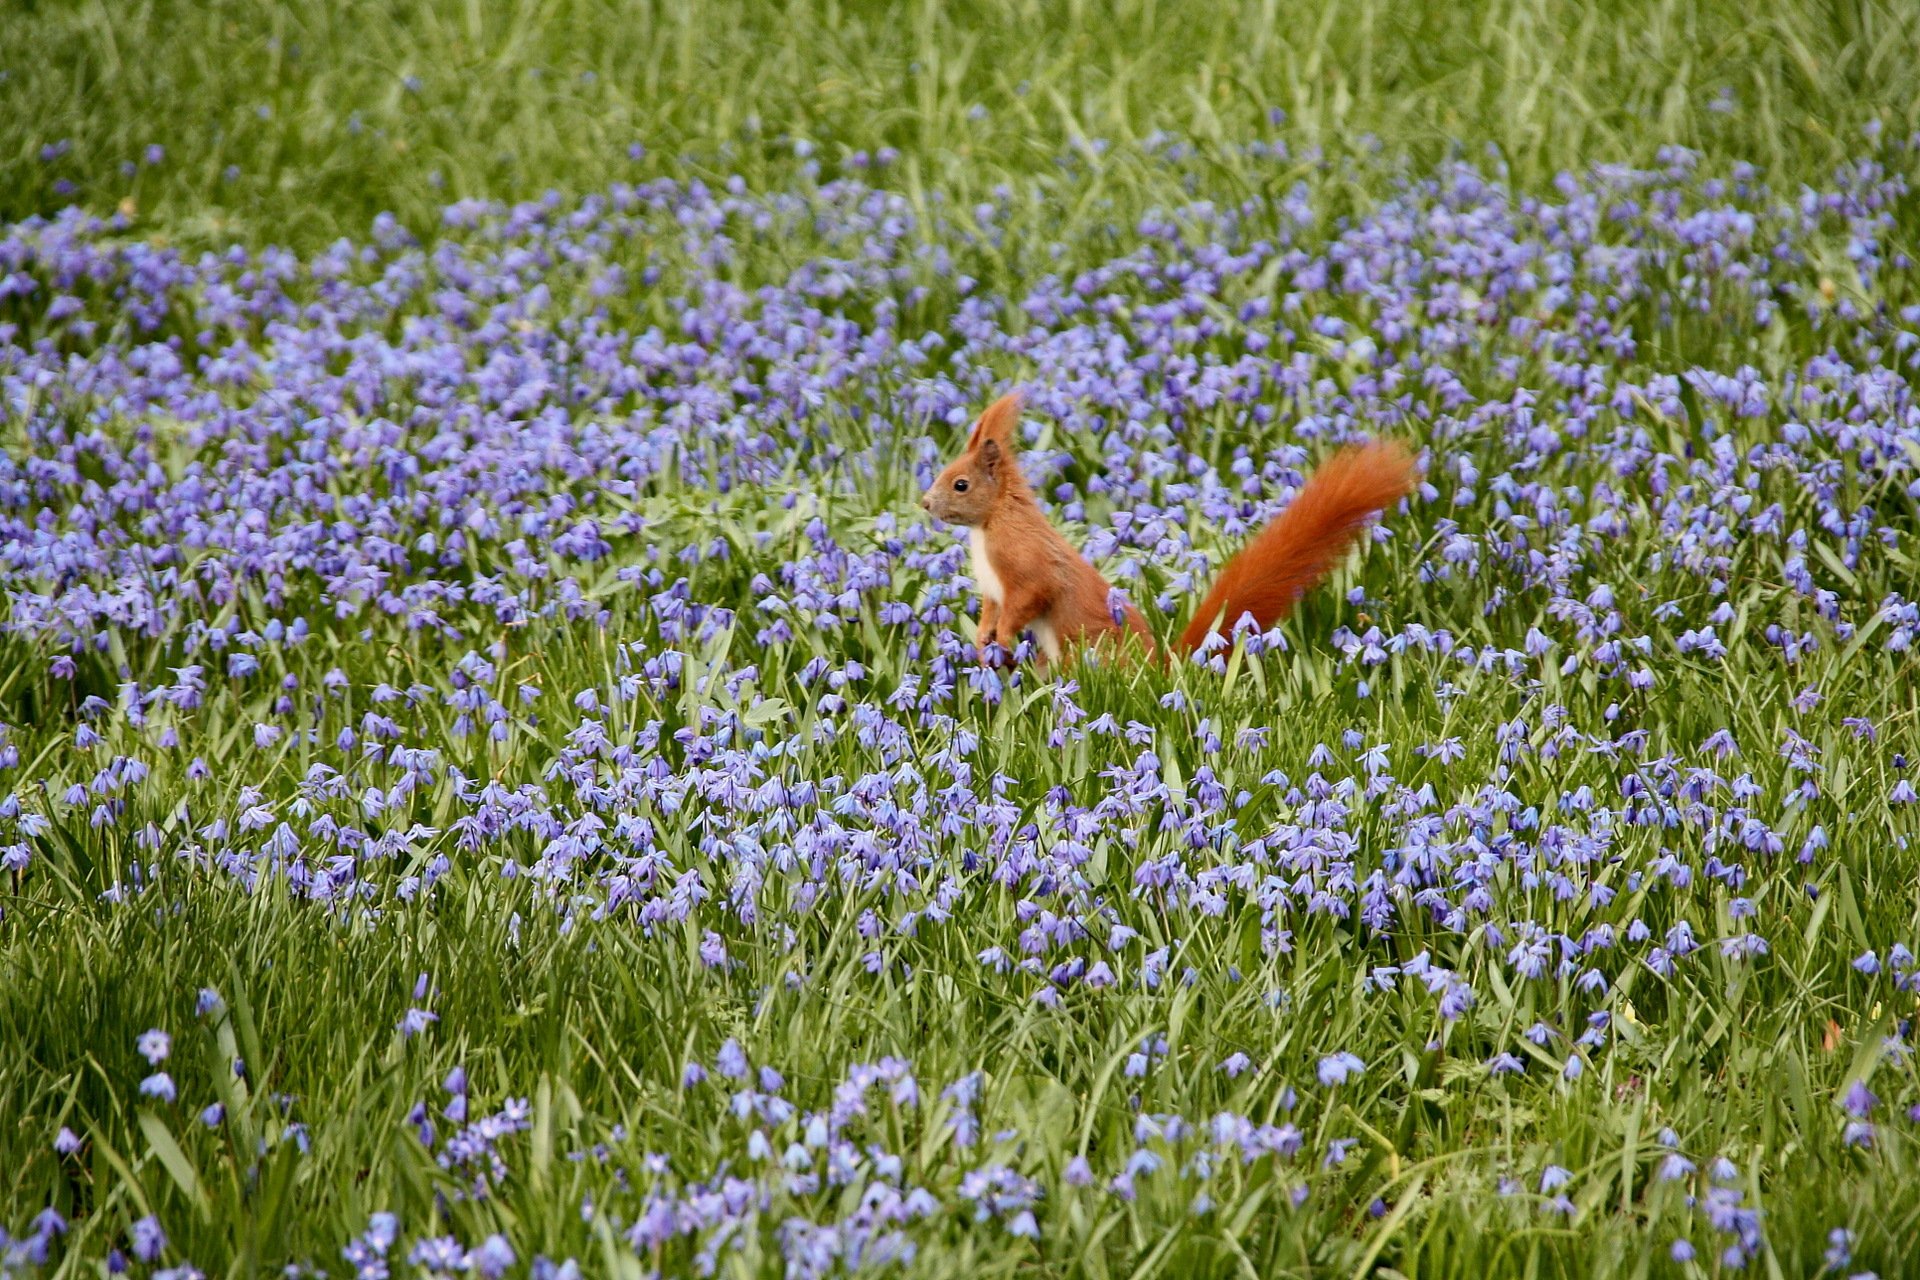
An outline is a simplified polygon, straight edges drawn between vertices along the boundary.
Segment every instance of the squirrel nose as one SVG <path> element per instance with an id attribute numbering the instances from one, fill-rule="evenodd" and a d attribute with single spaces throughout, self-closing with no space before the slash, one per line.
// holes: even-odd
<path id="1" fill-rule="evenodd" d="M 930 494 L 923 494 L 919 504 L 922 508 L 930 511 Z"/>

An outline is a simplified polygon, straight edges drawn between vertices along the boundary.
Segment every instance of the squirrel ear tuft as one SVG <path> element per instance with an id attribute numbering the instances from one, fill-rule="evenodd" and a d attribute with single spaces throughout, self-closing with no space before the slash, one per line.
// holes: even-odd
<path id="1" fill-rule="evenodd" d="M 1019 392 L 1012 392 L 998 399 L 984 411 L 977 421 L 969 439 L 969 449 L 977 448 L 987 441 L 997 440 L 1004 446 L 1010 446 L 1019 420 L 1023 397 Z"/>

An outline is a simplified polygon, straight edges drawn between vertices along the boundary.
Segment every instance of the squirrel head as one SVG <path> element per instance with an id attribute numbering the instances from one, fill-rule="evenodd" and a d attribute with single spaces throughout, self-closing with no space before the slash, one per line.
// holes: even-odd
<path id="1" fill-rule="evenodd" d="M 1015 392 L 996 401 L 976 420 L 964 452 L 944 469 L 922 497 L 920 505 L 936 518 L 948 524 L 971 526 L 983 525 L 1000 499 L 1020 482 L 1013 454 L 1013 434 L 1019 420 L 1021 397 Z"/>

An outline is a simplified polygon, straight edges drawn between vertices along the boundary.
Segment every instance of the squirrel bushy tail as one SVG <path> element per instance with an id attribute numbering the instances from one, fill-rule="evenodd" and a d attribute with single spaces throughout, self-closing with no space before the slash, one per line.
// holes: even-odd
<path id="1" fill-rule="evenodd" d="M 1356 540 L 1371 517 L 1410 494 L 1418 483 L 1415 460 L 1399 443 L 1379 441 L 1341 451 L 1318 468 L 1289 506 L 1224 567 L 1178 641 L 1179 652 L 1194 653 L 1216 629 L 1229 632 L 1242 615 L 1251 614 L 1262 631 L 1271 627 L 1288 613 L 1299 598 L 1327 575 Z"/>

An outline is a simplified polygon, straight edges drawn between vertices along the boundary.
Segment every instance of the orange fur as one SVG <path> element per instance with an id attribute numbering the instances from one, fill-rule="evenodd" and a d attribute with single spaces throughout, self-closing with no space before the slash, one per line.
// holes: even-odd
<path id="1" fill-rule="evenodd" d="M 1230 630 L 1241 616 L 1250 614 L 1263 632 L 1286 616 L 1298 599 L 1332 571 L 1364 530 L 1367 520 L 1412 492 L 1418 480 L 1414 460 L 1405 447 L 1393 442 L 1375 442 L 1341 451 L 1321 466 L 1287 508 L 1229 562 L 1201 603 L 1177 643 L 1182 652 L 1192 653 L 1217 629 Z"/>
<path id="2" fill-rule="evenodd" d="M 1117 621 L 1109 605 L 1111 586 L 1044 517 L 1012 454 L 1022 400 L 1012 393 L 990 405 L 971 430 L 965 452 L 940 473 L 921 502 L 938 519 L 972 529 L 974 575 L 983 600 L 977 641 L 984 653 L 990 643 L 1012 650 L 1023 632 L 1032 629 L 1040 643 L 1042 664 L 1090 644 L 1133 637 L 1152 652 L 1153 638 L 1140 612 L 1129 603 Z M 1250 613 L 1263 630 L 1284 616 L 1299 597 L 1330 572 L 1372 516 L 1411 492 L 1417 478 L 1412 457 L 1401 445 L 1379 442 L 1337 453 L 1314 476 L 1286 510 L 1229 563 L 1178 642 L 1180 652 L 1192 653 L 1212 631 Z"/>

